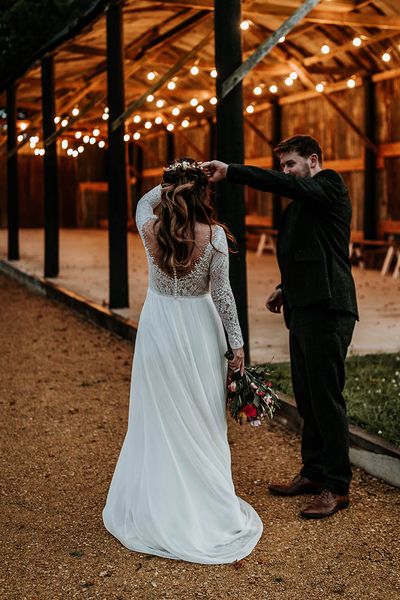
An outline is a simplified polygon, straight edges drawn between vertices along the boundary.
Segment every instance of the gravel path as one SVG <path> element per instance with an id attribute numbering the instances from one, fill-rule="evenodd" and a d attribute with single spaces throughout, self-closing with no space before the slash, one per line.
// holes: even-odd
<path id="1" fill-rule="evenodd" d="M 0 600 L 69 600 L 75 598 L 111 600 L 159 600 L 163 599 L 216 600 L 241 597 L 251 600 L 318 600 L 323 599 L 370 600 L 393 600 L 400 597 L 400 495 L 398 491 L 358 470 L 354 473 L 351 508 L 325 521 L 309 522 L 298 519 L 297 512 L 304 504 L 304 498 L 280 499 L 266 494 L 266 484 L 273 479 L 295 473 L 298 468 L 299 439 L 274 423 L 255 430 L 230 423 L 229 437 L 231 442 L 234 480 L 238 494 L 253 504 L 263 520 L 265 529 L 262 539 L 250 557 L 233 565 L 204 566 L 146 556 L 128 551 L 106 532 L 102 525 L 101 511 L 126 427 L 132 352 L 131 344 L 85 321 L 68 310 L 0 275 L 0 329 L 1 349 L 0 374 L 2 483 L 1 488 L 1 537 Z"/>

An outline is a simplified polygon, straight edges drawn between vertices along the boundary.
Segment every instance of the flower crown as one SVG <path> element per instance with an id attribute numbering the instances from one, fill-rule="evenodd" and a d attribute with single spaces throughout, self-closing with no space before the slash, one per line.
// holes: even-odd
<path id="1" fill-rule="evenodd" d="M 186 160 L 175 160 L 174 162 L 169 165 L 169 166 L 164 168 L 164 172 L 167 172 L 181 170 L 185 171 L 189 169 L 198 169 L 202 170 L 202 163 L 197 161 L 193 162 L 190 162 Z"/>

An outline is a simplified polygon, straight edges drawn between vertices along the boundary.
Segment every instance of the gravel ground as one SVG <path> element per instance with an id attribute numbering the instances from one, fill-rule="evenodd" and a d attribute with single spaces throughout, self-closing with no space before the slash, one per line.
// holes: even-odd
<path id="1" fill-rule="evenodd" d="M 304 498 L 282 499 L 266 494 L 266 485 L 270 480 L 294 474 L 298 468 L 299 439 L 275 423 L 256 430 L 230 423 L 229 438 L 231 443 L 234 479 L 238 494 L 254 505 L 264 522 L 264 535 L 251 556 L 233 565 L 206 566 L 152 557 L 128 551 L 103 529 L 101 514 L 110 480 L 125 432 L 127 417 L 132 351 L 130 344 L 80 318 L 65 308 L 0 275 L 0 335 L 1 343 L 0 380 L 2 465 L 1 502 L 1 537 L 0 600 L 69 600 L 75 598 L 111 600 L 159 600 L 163 599 L 216 600 L 241 597 L 251 600 L 315 600 L 326 599 L 367 600 L 394 600 L 400 597 L 400 492 L 357 469 L 354 473 L 350 509 L 324 521 L 307 522 L 296 515 L 305 502 Z"/>

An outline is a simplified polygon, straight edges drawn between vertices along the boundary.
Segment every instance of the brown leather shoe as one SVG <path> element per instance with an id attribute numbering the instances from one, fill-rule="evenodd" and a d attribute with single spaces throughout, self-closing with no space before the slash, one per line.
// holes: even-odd
<path id="1" fill-rule="evenodd" d="M 300 512 L 300 514 L 303 518 L 310 519 L 320 519 L 332 516 L 334 514 L 340 510 L 349 507 L 349 496 L 345 495 L 341 496 L 334 493 L 327 489 L 324 489 L 305 509 Z"/>
<path id="2" fill-rule="evenodd" d="M 286 496 L 292 496 L 306 494 L 316 494 L 323 490 L 324 486 L 322 483 L 313 481 L 306 478 L 298 474 L 293 479 L 289 484 L 271 484 L 267 487 L 271 493 L 275 495 Z"/>

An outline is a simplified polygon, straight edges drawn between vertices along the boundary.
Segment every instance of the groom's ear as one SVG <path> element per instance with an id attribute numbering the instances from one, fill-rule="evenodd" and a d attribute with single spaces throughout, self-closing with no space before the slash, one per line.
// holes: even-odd
<path id="1" fill-rule="evenodd" d="M 313 168 L 314 168 L 318 165 L 319 161 L 318 157 L 316 153 L 314 153 L 309 156 L 310 163 L 310 167 Z"/>

